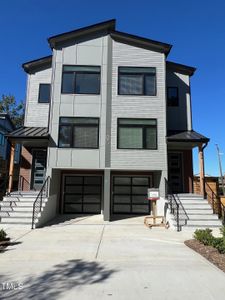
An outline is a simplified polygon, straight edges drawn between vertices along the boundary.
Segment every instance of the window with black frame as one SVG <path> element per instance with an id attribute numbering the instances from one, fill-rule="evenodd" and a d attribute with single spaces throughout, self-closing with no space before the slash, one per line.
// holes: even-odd
<path id="1" fill-rule="evenodd" d="M 39 89 L 38 102 L 41 103 L 49 103 L 50 101 L 50 93 L 51 85 L 49 84 L 43 84 L 43 83 L 39 85 Z"/>
<path id="2" fill-rule="evenodd" d="M 100 94 L 100 66 L 80 66 L 64 65 L 63 67 L 62 80 L 62 93 L 65 94 Z"/>
<path id="3" fill-rule="evenodd" d="M 117 132 L 118 141 L 117 145 L 118 149 L 146 149 L 157 150 L 157 119 L 118 119 L 118 134 Z"/>
<path id="4" fill-rule="evenodd" d="M 156 96 L 156 68 L 154 67 L 119 67 L 118 70 L 118 94 L 121 95 L 133 95 L 152 96 Z"/>
<path id="5" fill-rule="evenodd" d="M 59 125 L 59 139 L 58 146 L 62 148 L 82 148 L 97 149 L 99 146 L 99 118 L 73 117 L 61 117 Z"/>
<path id="6" fill-rule="evenodd" d="M 179 104 L 178 88 L 179 87 L 167 87 L 167 105 L 170 106 L 178 106 Z"/>

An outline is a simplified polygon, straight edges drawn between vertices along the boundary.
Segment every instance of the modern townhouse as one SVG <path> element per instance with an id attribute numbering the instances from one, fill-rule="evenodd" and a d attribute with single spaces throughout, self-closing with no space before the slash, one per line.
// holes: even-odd
<path id="1" fill-rule="evenodd" d="M 194 131 L 192 125 L 190 78 L 195 73 L 195 68 L 166 60 L 172 47 L 168 44 L 117 31 L 115 19 L 51 37 L 48 40 L 53 55 L 24 63 L 23 67 L 27 75 L 26 109 L 24 127 L 8 135 L 10 142 L 23 144 L 20 174 L 24 179 L 21 189 L 29 192 L 49 189 L 46 198 L 42 195 L 44 200 L 35 198 L 37 209 L 41 212 L 33 220 L 40 225 L 51 219 L 57 214 L 102 214 L 104 219 L 110 221 L 115 214 L 123 215 L 150 214 L 151 206 L 147 198 L 147 188 L 152 187 L 159 189 L 158 213 L 163 214 L 165 201 L 166 189 L 165 179 L 168 179 L 173 193 L 193 193 L 193 172 L 192 149 L 199 146 L 201 190 L 204 194 L 204 163 L 203 150 L 209 139 Z M 9 183 L 9 193 L 11 188 Z"/>

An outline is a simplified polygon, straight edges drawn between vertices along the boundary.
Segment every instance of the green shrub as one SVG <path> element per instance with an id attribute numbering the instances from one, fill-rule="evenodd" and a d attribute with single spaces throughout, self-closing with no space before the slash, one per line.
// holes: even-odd
<path id="1" fill-rule="evenodd" d="M 5 231 L 2 229 L 0 231 L 0 241 L 4 240 L 5 239 L 7 235 Z"/>
<path id="2" fill-rule="evenodd" d="M 205 245 L 209 246 L 213 246 L 215 248 L 221 253 L 225 253 L 225 227 L 224 227 L 220 229 L 222 236 L 223 237 L 214 237 L 212 234 L 212 230 L 208 228 L 206 229 L 202 229 L 196 230 L 194 234 L 194 238 Z"/>
<path id="3" fill-rule="evenodd" d="M 194 238 L 205 245 L 212 245 L 212 242 L 214 238 L 212 234 L 212 230 L 208 228 L 206 229 L 197 229 L 194 233 Z"/>
<path id="4" fill-rule="evenodd" d="M 221 229 L 220 227 L 220 231 L 224 239 L 225 237 L 225 227 L 224 225 Z"/>

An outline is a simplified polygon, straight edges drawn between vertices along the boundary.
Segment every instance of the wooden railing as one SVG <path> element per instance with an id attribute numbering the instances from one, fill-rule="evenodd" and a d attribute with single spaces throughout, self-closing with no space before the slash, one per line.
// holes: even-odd
<path id="1" fill-rule="evenodd" d="M 209 203 L 210 205 L 211 203 L 212 209 L 214 214 L 218 214 L 219 218 L 221 218 L 221 203 L 219 195 L 216 194 L 212 189 L 206 181 L 205 184 L 206 197 Z"/>

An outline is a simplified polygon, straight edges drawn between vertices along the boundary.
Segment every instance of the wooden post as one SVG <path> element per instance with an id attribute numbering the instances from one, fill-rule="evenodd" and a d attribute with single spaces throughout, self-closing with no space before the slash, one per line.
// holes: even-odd
<path id="1" fill-rule="evenodd" d="M 152 207 L 153 221 L 154 226 L 156 224 L 156 220 L 157 212 L 156 200 L 153 200 L 152 203 Z"/>
<path id="2" fill-rule="evenodd" d="M 200 192 L 205 198 L 205 181 L 204 177 L 205 179 L 204 163 L 204 154 L 202 145 L 198 147 L 199 149 L 199 167 L 200 175 L 199 173 L 200 177 Z"/>
<path id="3" fill-rule="evenodd" d="M 9 194 L 11 192 L 13 184 L 13 179 L 14 163 L 14 157 L 15 149 L 15 145 L 13 142 L 11 145 L 10 157 L 9 170 L 9 175 L 8 190 Z"/>

